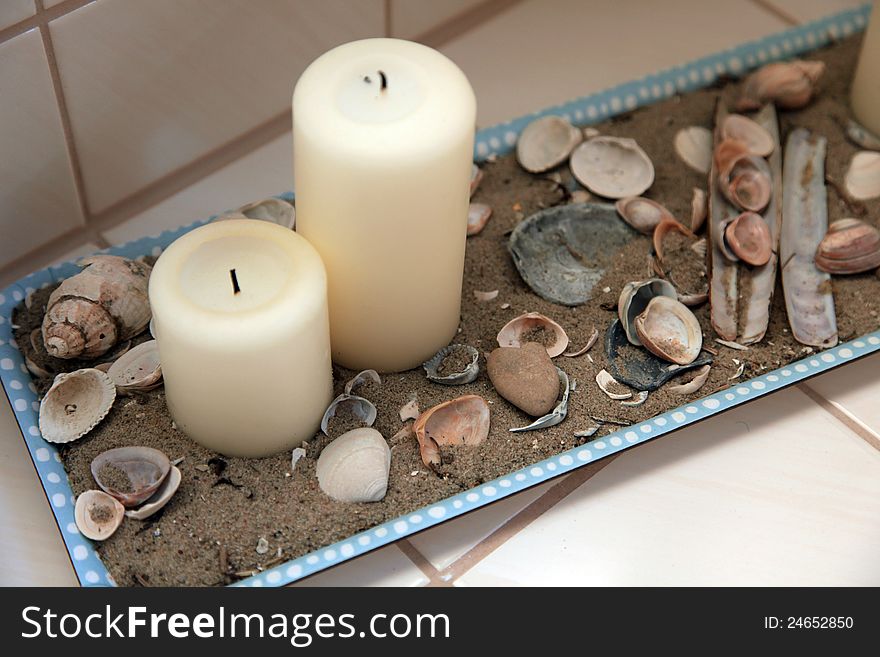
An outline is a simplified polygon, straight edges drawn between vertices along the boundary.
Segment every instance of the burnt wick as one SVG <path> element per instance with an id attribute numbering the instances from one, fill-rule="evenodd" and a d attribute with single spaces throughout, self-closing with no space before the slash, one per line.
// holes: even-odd
<path id="1" fill-rule="evenodd" d="M 232 282 L 234 294 L 240 293 L 241 291 L 237 278 L 235 269 L 231 269 L 230 274 Z"/>
<path id="2" fill-rule="evenodd" d="M 387 79 L 386 75 L 383 71 L 379 70 L 378 72 L 380 77 L 381 82 L 380 83 L 380 89 L 384 92 L 387 88 Z"/>

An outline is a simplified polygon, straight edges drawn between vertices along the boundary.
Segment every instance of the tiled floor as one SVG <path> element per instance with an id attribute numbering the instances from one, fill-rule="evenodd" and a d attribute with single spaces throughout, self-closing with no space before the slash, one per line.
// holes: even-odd
<path id="1" fill-rule="evenodd" d="M 302 585 L 457 585 L 803 584 L 880 585 L 880 422 L 880 354 L 626 453 L 609 463 L 553 481 L 306 580 Z M 671 0 L 662 4 L 624 0 L 608 3 L 568 0 L 526 0 L 442 48 L 463 67 L 473 83 L 480 103 L 479 125 L 487 125 L 576 96 L 860 3 L 853 0 Z M 5 401 L 0 403 L 0 548 L 3 552 L 0 584 L 68 584 L 76 582 L 46 503 Z M 286 135 L 105 234 L 111 244 L 153 234 L 292 186 L 290 135 Z"/>

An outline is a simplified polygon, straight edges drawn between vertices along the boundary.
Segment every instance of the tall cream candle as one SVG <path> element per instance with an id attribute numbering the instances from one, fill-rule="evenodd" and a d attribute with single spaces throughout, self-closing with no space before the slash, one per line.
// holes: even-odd
<path id="1" fill-rule="evenodd" d="M 348 368 L 399 371 L 420 365 L 454 337 L 459 323 L 469 188 L 477 104 L 471 87 L 461 70 L 442 54 L 420 44 L 394 39 L 370 39 L 346 44 L 321 56 L 301 75 L 293 95 L 294 151 L 296 178 L 297 229 L 320 252 L 328 271 L 332 355 L 335 361 Z"/>
<path id="2" fill-rule="evenodd" d="M 160 256 L 150 276 L 149 295 L 165 385 L 167 404 L 177 427 L 202 445 L 228 456 L 260 457 L 288 449 L 313 436 L 332 397 L 332 387 L 325 271 L 319 255 L 301 236 L 278 225 L 256 220 L 230 220 L 201 226 L 178 239 Z"/>
<path id="3" fill-rule="evenodd" d="M 875 135 L 880 135 L 880 3 L 875 2 L 871 14 L 870 21 L 864 36 L 860 56 L 858 61 L 852 86 L 851 99 L 852 109 L 857 121 Z"/>

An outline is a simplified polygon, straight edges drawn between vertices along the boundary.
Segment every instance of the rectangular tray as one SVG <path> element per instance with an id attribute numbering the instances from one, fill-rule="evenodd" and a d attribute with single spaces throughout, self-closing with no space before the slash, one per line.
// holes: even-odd
<path id="1" fill-rule="evenodd" d="M 446 499 L 240 581 L 232 586 L 281 586 L 300 579 L 603 458 L 638 445 L 880 350 L 880 330 L 840 345 L 641 422 Z M 865 5 L 706 57 L 477 132 L 474 158 L 479 161 L 511 151 L 521 130 L 539 115 L 558 114 L 577 124 L 595 123 L 623 112 L 712 84 L 721 75 L 739 75 L 763 63 L 804 53 L 864 29 L 871 5 Z M 38 426 L 39 401 L 28 371 L 12 336 L 11 315 L 14 307 L 32 291 L 67 278 L 78 270 L 72 262 L 34 272 L 0 292 L 0 380 L 15 415 L 80 583 L 84 586 L 116 585 L 90 542 L 79 534 L 74 523 L 74 496 L 56 448 L 42 439 Z M 175 239 L 210 219 L 151 237 L 147 237 L 101 251 L 131 258 L 150 254 L 156 256 Z"/>

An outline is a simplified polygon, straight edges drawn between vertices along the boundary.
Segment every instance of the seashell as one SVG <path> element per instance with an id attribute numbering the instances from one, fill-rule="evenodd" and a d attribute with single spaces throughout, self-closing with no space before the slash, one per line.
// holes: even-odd
<path id="1" fill-rule="evenodd" d="M 94 490 L 87 490 L 77 497 L 74 512 L 76 525 L 81 534 L 92 540 L 99 541 L 107 540 L 118 528 L 124 519 L 125 509 L 117 500 L 102 491 Z"/>
<path id="2" fill-rule="evenodd" d="M 670 385 L 667 389 L 670 393 L 680 395 L 686 395 L 691 394 L 697 391 L 705 384 L 709 377 L 711 365 L 704 365 L 698 370 L 696 375 L 688 382 L 674 385 Z"/>
<path id="3" fill-rule="evenodd" d="M 569 306 L 581 305 L 589 300 L 594 286 L 604 276 L 606 269 L 614 266 L 614 255 L 638 234 L 619 218 L 613 205 L 586 203 L 558 206 L 539 211 L 522 221 L 511 234 L 508 247 L 514 263 L 522 278 L 536 294 L 551 302 Z"/>
<path id="4" fill-rule="evenodd" d="M 321 421 L 321 430 L 324 434 L 329 436 L 328 430 L 329 422 L 342 408 L 348 408 L 353 415 L 361 420 L 366 427 L 371 427 L 375 421 L 377 416 L 377 408 L 368 400 L 358 396 L 343 393 L 335 398 L 330 404 L 324 414 Z"/>
<path id="5" fill-rule="evenodd" d="M 125 516 L 139 520 L 143 520 L 155 514 L 166 506 L 178 489 L 182 479 L 181 471 L 175 466 L 171 465 L 168 475 L 164 478 L 159 488 L 142 505 L 135 509 L 130 509 L 125 511 Z"/>
<path id="6" fill-rule="evenodd" d="M 151 269 L 148 265 L 117 256 L 97 255 L 78 261 L 83 270 L 64 281 L 49 297 L 42 325 L 43 342 L 48 353 L 57 358 L 93 358 L 109 351 L 113 346 L 138 334 L 145 329 L 151 318 L 147 289 Z"/>
<path id="7" fill-rule="evenodd" d="M 157 342 L 153 339 L 140 344 L 127 352 L 110 366 L 107 372 L 120 394 L 125 394 L 131 392 L 142 392 L 151 390 L 161 385 L 162 373 Z"/>
<path id="8" fill-rule="evenodd" d="M 601 133 L 599 130 L 591 126 L 582 128 L 583 139 L 591 139 L 600 135 Z"/>
<path id="9" fill-rule="evenodd" d="M 244 205 L 237 209 L 219 216 L 213 221 L 222 221 L 232 219 L 249 219 L 266 221 L 291 229 L 295 229 L 296 214 L 294 205 L 282 199 L 272 197 Z"/>
<path id="10" fill-rule="evenodd" d="M 631 390 L 624 393 L 616 393 L 611 390 L 612 386 L 624 387 L 604 369 L 601 369 L 595 378 L 596 382 L 600 389 L 612 400 L 624 400 L 632 398 L 633 394 Z"/>
<path id="11" fill-rule="evenodd" d="M 712 162 L 713 140 L 712 132 L 707 128 L 700 126 L 691 126 L 680 129 L 676 134 L 674 140 L 674 147 L 677 155 L 685 164 L 695 171 L 702 174 L 709 174 Z"/>
<path id="12" fill-rule="evenodd" d="M 864 149 L 876 151 L 880 151 L 880 137 L 876 136 L 855 121 L 851 119 L 847 122 L 846 131 L 846 135 L 852 142 Z"/>
<path id="13" fill-rule="evenodd" d="M 614 199 L 639 196 L 649 188 L 654 180 L 654 168 L 650 159 L 633 139 L 605 136 L 598 136 L 581 144 L 571 153 L 570 166 L 574 177 L 592 192 L 601 196 Z"/>
<path id="14" fill-rule="evenodd" d="M 761 215 L 753 212 L 744 212 L 726 223 L 721 238 L 725 244 L 720 248 L 725 255 L 729 252 L 733 254 L 735 258 L 754 266 L 761 266 L 769 262 L 772 252 L 772 239 L 768 225 Z"/>
<path id="15" fill-rule="evenodd" d="M 527 342 L 535 342 L 544 345 L 551 358 L 555 357 L 563 353 L 568 345 L 569 339 L 563 328 L 556 322 L 539 313 L 532 312 L 520 316 L 507 323 L 499 332 L 497 336 L 497 341 L 500 347 L 520 347 Z M 553 342 L 547 345 L 540 335 L 533 335 L 533 333 L 552 333 L 554 337 Z"/>
<path id="16" fill-rule="evenodd" d="M 488 435 L 490 426 L 490 410 L 488 404 L 482 397 L 475 395 L 466 395 L 437 405 L 422 413 L 415 421 L 412 428 L 419 443 L 421 457 L 426 466 L 438 466 L 441 462 L 440 446 L 448 445 L 477 445 L 484 441 Z"/>
<path id="17" fill-rule="evenodd" d="M 557 367 L 557 372 L 563 392 L 560 401 L 551 412 L 537 419 L 528 425 L 509 429 L 510 433 L 519 433 L 548 428 L 560 424 L 567 416 L 570 392 L 574 384 L 563 370 Z"/>
<path id="18" fill-rule="evenodd" d="M 864 272 L 880 267 L 880 230 L 860 220 L 852 218 L 845 218 L 832 223 L 817 249 L 815 260 L 816 265 L 820 270 L 833 274 L 851 274 Z"/>
<path id="19" fill-rule="evenodd" d="M 649 392 L 647 390 L 643 390 L 638 392 L 632 399 L 626 401 L 622 401 L 621 404 L 623 406 L 633 407 L 642 405 L 646 402 L 649 396 Z"/>
<path id="20" fill-rule="evenodd" d="M 360 372 L 347 382 L 344 387 L 344 395 L 351 395 L 356 388 L 369 382 L 372 382 L 378 385 L 381 385 L 381 378 L 375 370 L 365 370 Z"/>
<path id="21" fill-rule="evenodd" d="M 480 203 L 470 203 L 468 209 L 467 236 L 472 236 L 481 232 L 492 215 L 492 208 L 486 204 Z"/>
<path id="22" fill-rule="evenodd" d="M 635 328 L 643 346 L 656 356 L 680 365 L 690 364 L 699 356 L 702 346 L 702 332 L 698 321 L 691 311 L 677 300 L 664 296 L 657 296 L 650 301 L 645 309 L 634 321 Z"/>
<path id="23" fill-rule="evenodd" d="M 847 191 L 852 198 L 858 200 L 868 200 L 880 197 L 880 152 L 860 151 L 855 154 L 851 161 L 844 180 Z"/>
<path id="24" fill-rule="evenodd" d="M 292 450 L 291 455 L 291 474 L 294 472 L 297 464 L 300 459 L 306 456 L 306 450 L 301 447 L 297 447 Z"/>
<path id="25" fill-rule="evenodd" d="M 26 354 L 24 357 L 26 368 L 32 375 L 38 379 L 42 379 L 51 378 L 54 374 L 54 372 L 46 369 L 39 365 Z"/>
<path id="26" fill-rule="evenodd" d="M 54 443 L 66 443 L 71 442 L 85 435 L 101 422 L 112 406 L 116 395 L 116 388 L 108 375 L 96 369 L 88 368 L 58 375 L 40 403 L 39 425 L 42 436 L 46 441 Z"/>
<path id="27" fill-rule="evenodd" d="M 474 290 L 474 296 L 478 302 L 486 302 L 494 300 L 498 296 L 499 292 L 498 290 L 486 291 L 480 291 Z"/>
<path id="28" fill-rule="evenodd" d="M 593 196 L 587 191 L 582 189 L 577 189 L 571 192 L 571 197 L 569 202 L 572 204 L 585 203 L 589 202 L 593 200 Z"/>
<path id="29" fill-rule="evenodd" d="M 825 69 L 825 63 L 817 61 L 794 60 L 789 62 L 778 62 L 767 64 L 748 76 L 743 84 L 740 97 L 736 106 L 737 111 L 755 110 L 772 101 L 780 109 L 797 109 L 805 106 L 810 100 L 816 90 L 818 81 Z"/>
<path id="30" fill-rule="evenodd" d="M 91 463 L 91 472 L 99 487 L 107 493 L 117 499 L 126 507 L 137 506 L 152 496 L 166 478 L 171 467 L 168 457 L 162 452 L 153 448 L 141 446 L 127 446 L 108 450 L 98 455 Z"/>
<path id="31" fill-rule="evenodd" d="M 751 154 L 762 157 L 767 157 L 775 150 L 775 139 L 769 132 L 758 123 L 743 115 L 730 113 L 724 118 L 720 126 L 720 134 L 722 139 L 732 139 L 743 143 Z"/>
<path id="32" fill-rule="evenodd" d="M 745 144 L 736 140 L 726 139 L 719 143 L 714 152 L 715 164 L 718 171 L 718 187 L 729 201 L 743 210 L 759 212 L 765 208 L 769 202 L 772 191 L 771 177 L 769 167 L 764 159 L 751 154 Z"/>
<path id="33" fill-rule="evenodd" d="M 627 283 L 622 289 L 618 302 L 618 315 L 623 329 L 629 342 L 634 345 L 641 346 L 641 341 L 635 329 L 634 323 L 637 316 L 643 312 L 651 300 L 657 296 L 666 296 L 673 299 L 677 299 L 677 293 L 674 286 L 666 280 L 656 278 L 643 281 Z"/>
<path id="34" fill-rule="evenodd" d="M 588 352 L 593 347 L 597 340 L 599 335 L 598 329 L 594 328 L 584 347 L 574 351 L 568 351 L 563 353 L 563 356 L 568 357 L 578 357 Z"/>
<path id="35" fill-rule="evenodd" d="M 641 233 L 648 235 L 652 234 L 659 223 L 664 220 L 675 220 L 674 216 L 662 205 L 650 199 L 639 197 L 629 197 L 616 201 L 615 206 L 618 213 L 628 224 Z"/>
<path id="36" fill-rule="evenodd" d="M 518 138 L 516 148 L 517 160 L 524 169 L 532 173 L 540 173 L 548 170 L 564 162 L 583 138 L 581 131 L 572 125 L 564 118 L 552 115 L 539 118 L 527 125 Z"/>
<path id="37" fill-rule="evenodd" d="M 484 175 L 482 169 L 474 163 L 472 166 L 472 170 L 470 182 L 469 187 L 469 195 L 472 197 L 476 191 L 480 184 L 482 180 Z"/>
<path id="38" fill-rule="evenodd" d="M 473 382 L 479 373 L 479 352 L 471 346 L 463 344 L 453 344 L 440 349 L 436 355 L 423 364 L 427 377 L 431 381 L 445 385 L 461 385 Z M 458 355 L 470 360 L 461 371 L 444 374 L 440 373 L 441 365 L 446 358 L 453 355 Z"/>
<path id="39" fill-rule="evenodd" d="M 387 490 L 391 459 L 391 451 L 383 436 L 376 430 L 369 428 L 358 428 L 342 434 L 323 449 L 316 463 L 316 474 L 321 490 L 336 501 L 350 503 L 378 502 L 384 498 Z"/>
<path id="40" fill-rule="evenodd" d="M 416 399 L 412 399 L 399 409 L 399 415 L 401 422 L 405 422 L 417 419 L 420 414 L 420 411 L 418 403 Z"/>
<path id="41" fill-rule="evenodd" d="M 708 207 L 707 194 L 703 189 L 693 187 L 691 206 L 690 229 L 694 234 L 699 231 L 708 215 Z"/>

